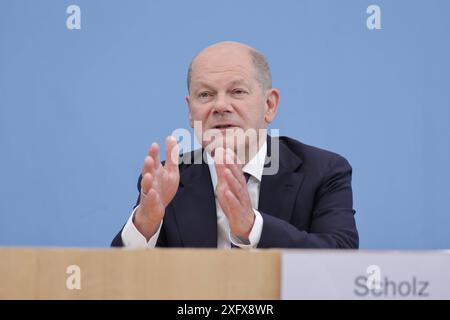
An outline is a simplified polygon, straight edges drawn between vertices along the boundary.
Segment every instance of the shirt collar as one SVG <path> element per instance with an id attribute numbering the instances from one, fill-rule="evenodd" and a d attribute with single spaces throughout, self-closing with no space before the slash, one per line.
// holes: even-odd
<path id="1" fill-rule="evenodd" d="M 249 174 L 259 182 L 261 182 L 266 157 L 267 149 L 267 141 L 265 141 L 254 157 L 243 167 L 242 171 Z M 217 183 L 217 174 L 213 159 L 208 152 L 207 155 L 207 162 L 209 169 L 214 190 L 216 189 Z"/>

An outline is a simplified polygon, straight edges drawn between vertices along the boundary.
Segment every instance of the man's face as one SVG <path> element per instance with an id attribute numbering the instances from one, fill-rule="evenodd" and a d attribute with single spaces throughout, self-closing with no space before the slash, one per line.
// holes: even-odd
<path id="1" fill-rule="evenodd" d="M 249 129 L 257 130 L 257 134 L 260 129 L 266 129 L 268 123 L 272 121 L 275 115 L 276 107 L 271 106 L 271 101 L 274 88 L 264 92 L 256 77 L 256 71 L 247 49 L 222 48 L 207 49 L 197 57 L 193 64 L 189 95 L 186 99 L 189 107 L 189 118 L 191 127 L 194 127 L 194 121 L 200 121 L 203 134 L 208 136 L 208 131 L 213 129 L 220 130 L 223 135 L 227 135 L 231 132 L 239 128 L 245 131 Z M 209 142 L 202 139 L 202 144 L 205 149 Z"/>

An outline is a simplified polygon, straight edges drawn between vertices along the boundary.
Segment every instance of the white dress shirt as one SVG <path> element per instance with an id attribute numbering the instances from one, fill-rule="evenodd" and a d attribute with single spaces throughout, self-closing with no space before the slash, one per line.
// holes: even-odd
<path id="1" fill-rule="evenodd" d="M 260 187 L 267 149 L 267 142 L 265 142 L 255 156 L 243 167 L 242 171 L 251 175 L 247 183 L 248 192 L 255 215 L 255 219 L 254 224 L 249 235 L 249 241 L 246 243 L 231 234 L 228 220 L 219 204 L 217 198 L 215 199 L 217 212 L 217 248 L 230 249 L 232 244 L 243 249 L 255 248 L 258 244 L 261 236 L 263 225 L 263 219 L 258 210 Z M 162 222 L 156 233 L 147 242 L 144 236 L 137 229 L 133 222 L 133 218 L 136 208 L 135 208 L 122 231 L 121 235 L 124 246 L 128 248 L 154 248 L 156 244 L 162 226 Z M 207 153 L 207 161 L 210 172 L 213 189 L 216 190 L 217 182 L 217 174 L 213 159 Z"/>

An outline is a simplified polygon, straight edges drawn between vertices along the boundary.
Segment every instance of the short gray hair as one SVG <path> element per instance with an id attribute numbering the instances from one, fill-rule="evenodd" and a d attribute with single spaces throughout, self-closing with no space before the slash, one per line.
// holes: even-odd
<path id="1" fill-rule="evenodd" d="M 249 53 L 255 69 L 256 75 L 256 79 L 260 85 L 263 90 L 267 90 L 272 88 L 272 78 L 270 69 L 269 64 L 265 56 L 258 51 L 252 48 L 249 48 Z M 198 53 L 190 62 L 187 74 L 187 84 L 188 92 L 190 89 L 190 84 L 192 72 L 192 67 L 193 63 L 198 55 Z"/>

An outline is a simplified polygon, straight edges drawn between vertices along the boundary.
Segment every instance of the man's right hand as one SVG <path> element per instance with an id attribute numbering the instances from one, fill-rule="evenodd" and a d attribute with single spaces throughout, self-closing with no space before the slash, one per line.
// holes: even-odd
<path id="1" fill-rule="evenodd" d="M 159 155 L 159 144 L 153 143 L 149 151 L 148 155 L 145 159 L 141 174 L 142 175 L 140 201 L 133 218 L 133 222 L 141 234 L 145 237 L 147 241 L 156 233 L 165 214 L 165 209 L 176 194 L 179 184 L 178 151 L 178 147 L 175 137 L 169 136 L 166 140 L 166 161 L 163 167 L 161 163 Z"/>

